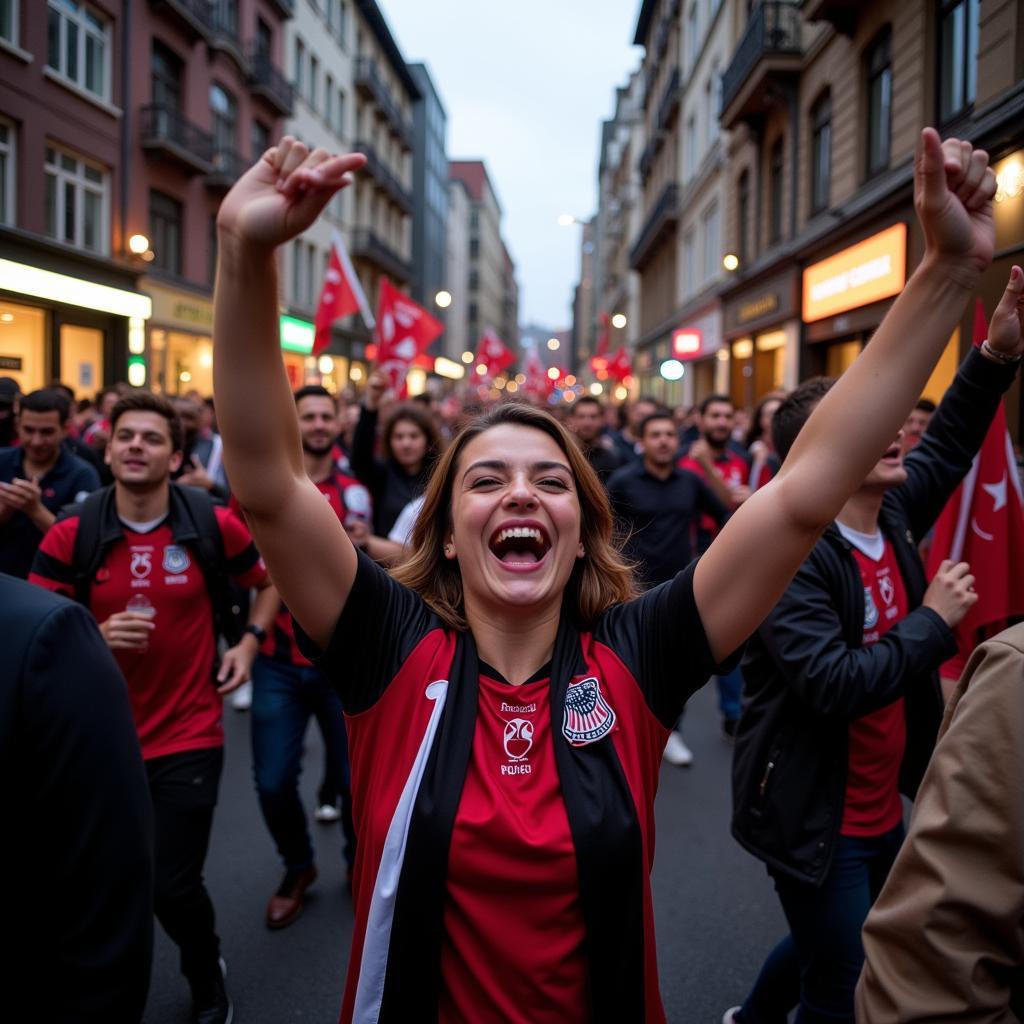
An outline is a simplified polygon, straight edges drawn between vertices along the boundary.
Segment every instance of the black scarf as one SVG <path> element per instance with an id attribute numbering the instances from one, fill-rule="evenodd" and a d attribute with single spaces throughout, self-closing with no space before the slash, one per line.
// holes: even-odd
<path id="1" fill-rule="evenodd" d="M 557 768 L 575 848 L 586 937 L 585 944 L 593 1021 L 598 1024 L 644 1019 L 644 931 L 643 900 L 646 866 L 643 855 L 641 831 L 628 783 L 610 736 L 585 746 L 574 747 L 564 738 L 561 727 L 570 679 L 586 674 L 579 633 L 563 612 L 555 644 L 551 676 L 550 709 Z M 406 851 L 399 880 L 379 1022 L 437 1022 L 444 906 L 449 846 L 471 754 L 478 708 L 479 661 L 473 637 L 465 632 L 459 636 L 449 676 L 449 689 L 442 717 L 413 810 Z"/>

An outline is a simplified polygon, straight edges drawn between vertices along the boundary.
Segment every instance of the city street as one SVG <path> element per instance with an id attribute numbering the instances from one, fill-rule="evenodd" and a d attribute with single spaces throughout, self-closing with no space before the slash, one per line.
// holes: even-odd
<path id="1" fill-rule="evenodd" d="M 662 992 L 670 1024 L 719 1024 L 723 1010 L 739 1001 L 754 978 L 762 958 L 781 933 L 783 922 L 769 881 L 760 863 L 744 853 L 728 834 L 730 749 L 719 737 L 715 689 L 709 685 L 692 700 L 686 714 L 686 738 L 696 757 L 689 770 L 664 766 L 657 807 L 658 839 L 654 884 Z M 237 1024 L 287 1024 L 291 1022 L 335 1023 L 339 1009 L 349 944 L 352 908 L 343 886 L 337 829 L 315 826 L 321 876 L 310 893 L 304 915 L 287 930 L 272 933 L 262 924 L 265 902 L 280 880 L 280 867 L 261 819 L 251 781 L 247 715 L 226 710 L 228 753 L 206 875 L 216 907 Z M 145 1018 L 146 1024 L 185 1024 L 191 1019 L 188 989 L 178 972 L 174 949 L 158 927 L 150 998 Z M 311 808 L 321 764 L 320 738 L 315 726 L 310 730 L 303 788 Z"/>

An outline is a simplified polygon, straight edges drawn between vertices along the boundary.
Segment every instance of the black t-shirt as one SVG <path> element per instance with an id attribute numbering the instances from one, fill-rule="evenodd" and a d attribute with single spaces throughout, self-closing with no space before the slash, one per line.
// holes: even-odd
<path id="1" fill-rule="evenodd" d="M 645 585 L 651 586 L 670 580 L 690 562 L 695 553 L 695 535 L 702 513 L 720 523 L 725 522 L 728 512 L 703 480 L 692 473 L 675 467 L 664 481 L 649 473 L 641 459 L 615 472 L 608 482 L 608 491 L 619 527 L 626 536 L 625 553 L 637 562 L 639 577 Z"/>

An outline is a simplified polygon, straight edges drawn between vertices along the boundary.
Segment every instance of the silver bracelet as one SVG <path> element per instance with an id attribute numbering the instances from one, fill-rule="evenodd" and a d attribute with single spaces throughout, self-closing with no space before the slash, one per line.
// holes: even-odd
<path id="1" fill-rule="evenodd" d="M 992 348 L 987 339 L 984 339 L 981 345 L 982 350 L 987 354 L 1005 365 L 1021 363 L 1022 355 L 1011 356 L 998 352 Z"/>

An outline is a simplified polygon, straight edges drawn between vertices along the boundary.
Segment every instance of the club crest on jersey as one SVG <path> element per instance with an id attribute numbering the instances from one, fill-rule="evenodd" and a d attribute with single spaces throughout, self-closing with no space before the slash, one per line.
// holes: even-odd
<path id="1" fill-rule="evenodd" d="M 162 566 L 165 572 L 174 575 L 182 574 L 190 567 L 190 560 L 187 551 L 182 547 L 178 545 L 169 545 L 164 548 L 164 552 Z"/>
<path id="2" fill-rule="evenodd" d="M 506 754 L 512 762 L 524 760 L 532 747 L 534 732 L 534 726 L 531 721 L 521 718 L 514 718 L 506 723 L 503 740 Z"/>
<path id="3" fill-rule="evenodd" d="M 130 560 L 130 571 L 132 576 L 136 579 L 144 579 L 148 577 L 152 570 L 152 560 L 151 550 L 132 550 Z"/>
<path id="4" fill-rule="evenodd" d="M 881 596 L 886 605 L 891 605 L 895 595 L 895 586 L 890 576 L 884 576 L 879 581 L 879 588 Z"/>
<path id="5" fill-rule="evenodd" d="M 879 618 L 879 611 L 874 601 L 872 589 L 869 587 L 864 587 L 865 607 L 864 628 L 867 629 L 873 628 L 878 622 Z"/>
<path id="6" fill-rule="evenodd" d="M 581 746 L 596 742 L 610 733 L 616 722 L 615 713 L 602 695 L 598 681 L 594 676 L 570 683 L 566 692 L 562 731 L 569 743 L 574 746 Z"/>

